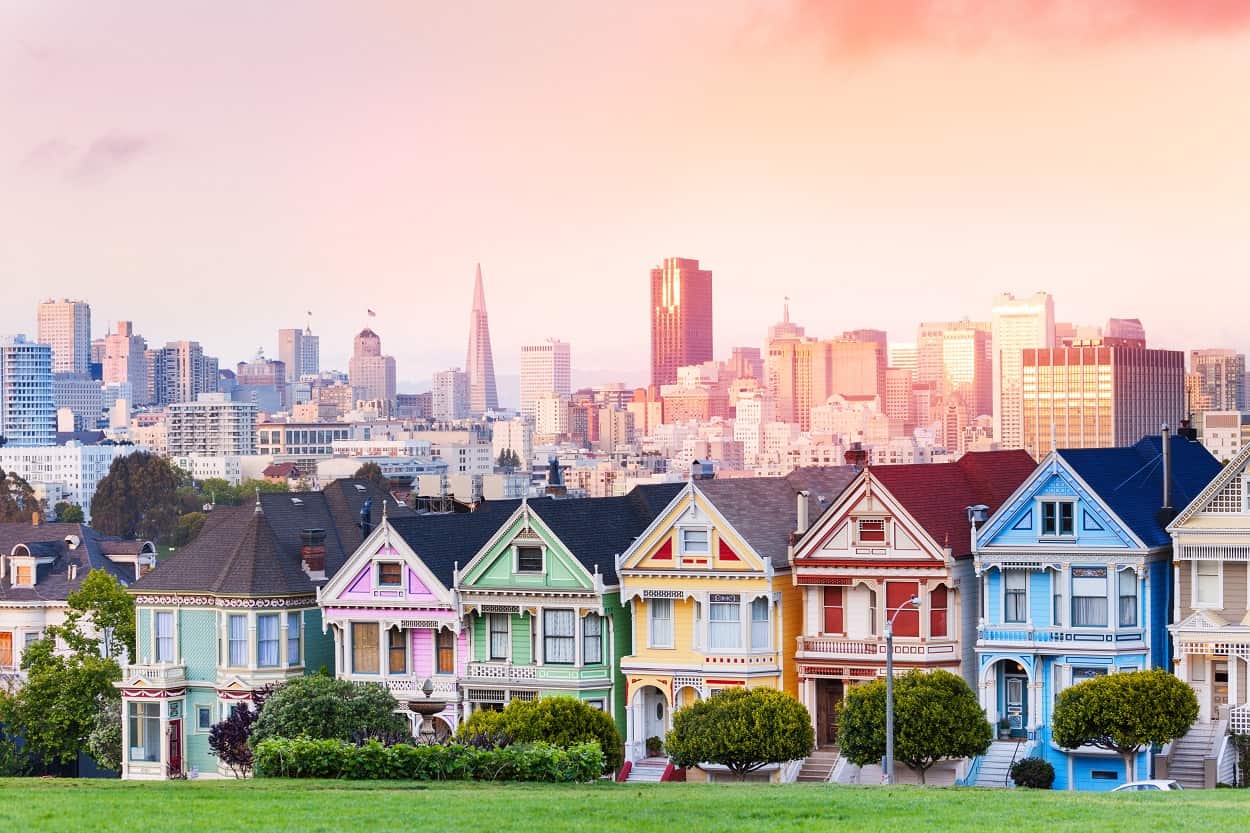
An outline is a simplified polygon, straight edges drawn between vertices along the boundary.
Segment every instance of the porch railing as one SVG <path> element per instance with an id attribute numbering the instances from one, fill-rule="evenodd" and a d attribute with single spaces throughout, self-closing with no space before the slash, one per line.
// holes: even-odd
<path id="1" fill-rule="evenodd" d="M 1035 643 L 1071 643 L 1075 644 L 1140 642 L 1145 640 L 1145 631 L 1139 628 L 1120 629 L 1082 628 L 1047 626 L 1034 627 L 1025 625 L 980 625 L 978 629 L 978 640 L 986 642 Z"/>
<path id="2" fill-rule="evenodd" d="M 495 680 L 509 682 L 528 682 L 537 679 L 537 667 L 530 665 L 517 665 L 507 662 L 468 662 L 466 677 L 475 679 Z"/>
<path id="3" fill-rule="evenodd" d="M 1250 703 L 1231 707 L 1229 711 L 1229 731 L 1233 734 L 1250 734 Z"/>

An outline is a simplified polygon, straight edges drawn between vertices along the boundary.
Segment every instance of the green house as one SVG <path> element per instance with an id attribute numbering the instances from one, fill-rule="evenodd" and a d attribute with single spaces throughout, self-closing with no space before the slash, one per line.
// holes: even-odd
<path id="1" fill-rule="evenodd" d="M 624 497 L 585 499 L 538 499 L 520 504 L 469 563 L 455 571 L 455 586 L 461 611 L 471 635 L 470 659 L 461 678 L 462 700 L 468 713 L 478 709 L 501 709 L 509 700 L 551 695 L 574 696 L 612 714 L 623 732 L 625 725 L 624 681 L 620 671 L 620 658 L 632 652 L 632 624 L 628 608 L 622 605 L 615 560 L 680 490 L 681 484 L 639 486 Z"/>

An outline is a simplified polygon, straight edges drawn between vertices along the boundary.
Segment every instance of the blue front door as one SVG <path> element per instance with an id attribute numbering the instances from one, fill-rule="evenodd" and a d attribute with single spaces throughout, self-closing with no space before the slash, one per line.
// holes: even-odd
<path id="1" fill-rule="evenodd" d="M 1010 736 L 1022 738 L 1027 737 L 1028 717 L 1027 677 L 1022 675 L 1008 674 L 1004 676 L 1005 696 L 1005 716 L 1008 720 L 1010 725 Z"/>

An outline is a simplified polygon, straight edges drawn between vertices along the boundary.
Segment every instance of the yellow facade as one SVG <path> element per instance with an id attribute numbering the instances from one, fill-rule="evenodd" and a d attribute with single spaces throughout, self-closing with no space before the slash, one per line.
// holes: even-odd
<path id="1" fill-rule="evenodd" d="M 620 572 L 623 601 L 632 606 L 633 652 L 621 661 L 626 684 L 625 701 L 629 705 L 630 743 L 637 745 L 671 724 L 671 711 L 723 688 L 739 685 L 781 688 L 797 696 L 797 676 L 792 658 L 802 623 L 802 591 L 792 583 L 789 572 L 765 562 L 697 489 L 688 489 L 624 555 Z M 652 605 L 671 612 L 671 624 L 654 623 Z M 718 615 L 736 614 L 737 620 L 711 622 L 715 605 Z M 766 603 L 768 612 L 766 625 L 757 619 Z"/>

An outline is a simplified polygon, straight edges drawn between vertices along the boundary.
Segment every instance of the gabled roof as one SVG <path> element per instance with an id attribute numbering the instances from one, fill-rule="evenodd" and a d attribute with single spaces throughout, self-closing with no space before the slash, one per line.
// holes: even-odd
<path id="1" fill-rule="evenodd" d="M 791 533 L 797 529 L 797 494 L 801 491 L 808 491 L 808 522 L 814 522 L 859 474 L 854 466 L 798 468 L 783 477 L 750 478 L 698 481 L 695 486 L 760 556 L 772 562 L 775 567 L 788 569 L 788 550 Z"/>
<path id="2" fill-rule="evenodd" d="M 875 466 L 868 469 L 874 479 L 888 490 L 891 495 L 924 529 L 939 546 L 949 547 L 953 558 L 971 555 L 971 535 L 967 512 L 967 506 L 985 504 L 992 515 L 1036 469 L 1036 463 L 1024 450 L 968 452 L 956 462 L 948 463 Z"/>
<path id="3" fill-rule="evenodd" d="M 325 570 L 327 578 L 332 577 L 361 542 L 360 509 L 366 498 L 373 497 L 371 521 L 375 527 L 381 522 L 384 500 L 389 517 L 400 518 L 415 514 L 366 480 L 336 480 L 321 492 L 263 493 L 259 496 L 261 512 L 256 512 L 254 503 L 236 507 L 216 507 L 209 515 L 198 538 L 134 584 L 134 590 L 195 592 L 244 597 L 286 596 L 312 593 L 315 584 L 301 568 L 302 532 L 311 529 L 325 530 Z"/>
<path id="4" fill-rule="evenodd" d="M 17 602 L 63 601 L 78 587 L 92 569 L 102 569 L 114 576 L 124 585 L 134 580 L 134 565 L 117 563 L 108 558 L 108 554 L 138 554 L 147 542 L 125 540 L 102 535 L 84 524 L 72 523 L 49 523 L 35 527 L 28 523 L 0 523 L 0 555 L 7 556 L 22 545 L 36 558 L 52 558 L 52 563 L 38 567 L 35 587 L 12 587 L 12 570 L 6 570 L 4 579 L 0 579 L 0 601 Z M 72 550 L 65 539 L 71 535 L 80 543 Z M 71 564 L 78 566 L 75 579 L 69 578 Z"/>
<path id="5" fill-rule="evenodd" d="M 1173 532 L 1195 514 L 1202 511 L 1210 502 L 1212 498 L 1232 481 L 1240 478 L 1250 463 L 1250 444 L 1246 444 L 1238 452 L 1206 486 L 1185 506 L 1174 498 L 1172 502 L 1179 508 L 1184 507 L 1168 527 L 1168 532 Z"/>
<path id="6" fill-rule="evenodd" d="M 605 584 L 611 586 L 619 583 L 615 561 L 685 487 L 683 483 L 639 485 L 624 496 L 612 497 L 530 501 L 529 507 L 590 573 L 599 572 Z"/>
<path id="7" fill-rule="evenodd" d="M 466 513 L 418 514 L 388 518 L 391 527 L 417 555 L 425 565 L 446 588 L 451 589 L 454 583 L 454 572 L 457 565 L 463 569 L 467 564 L 522 504 L 519 500 L 481 502 L 475 511 Z"/>
<path id="8" fill-rule="evenodd" d="M 1149 547 L 1167 546 L 1172 542 L 1165 526 L 1170 519 L 1160 517 L 1163 487 L 1162 437 L 1153 434 L 1128 447 L 1091 449 L 1060 449 L 1056 453 L 1094 492 L 1117 517 L 1122 521 Z M 1184 508 L 1195 499 L 1221 470 L 1221 465 L 1200 443 L 1178 436 L 1170 436 L 1172 465 L 1171 502 L 1174 508 Z"/>

